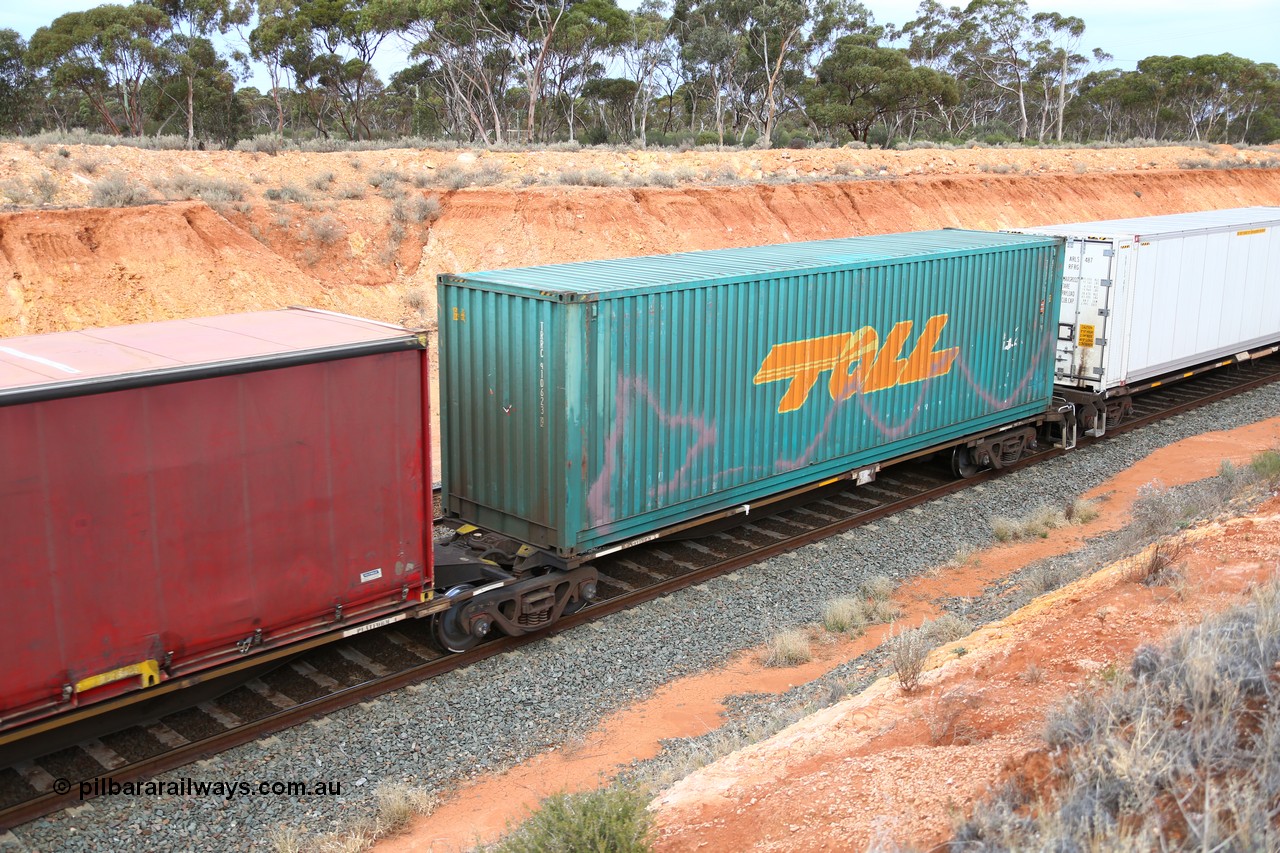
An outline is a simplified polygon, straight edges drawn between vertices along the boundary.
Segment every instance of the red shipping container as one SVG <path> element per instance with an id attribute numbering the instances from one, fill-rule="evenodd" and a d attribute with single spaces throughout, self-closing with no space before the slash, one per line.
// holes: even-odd
<path id="1" fill-rule="evenodd" d="M 325 633 L 352 632 L 368 622 L 402 615 L 421 605 L 431 587 L 431 505 L 425 339 L 402 328 L 320 311 L 286 310 L 0 340 L 0 650 L 0 730 Z"/>

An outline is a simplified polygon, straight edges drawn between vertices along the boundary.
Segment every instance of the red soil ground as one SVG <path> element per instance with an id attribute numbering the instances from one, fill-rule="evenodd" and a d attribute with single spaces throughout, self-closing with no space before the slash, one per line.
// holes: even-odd
<path id="1" fill-rule="evenodd" d="M 964 815 L 1006 767 L 1035 752 L 1047 709 L 1068 695 L 1086 688 L 1109 663 L 1124 668 L 1136 647 L 1241 599 L 1256 583 L 1274 577 L 1280 557 L 1280 497 L 1248 518 L 1210 525 L 1196 531 L 1183 555 L 1187 586 L 1179 594 L 1167 587 L 1147 587 L 1126 578 L 1124 564 L 1112 566 L 1037 600 L 1013 615 L 934 652 L 921 691 L 907 696 L 888 678 L 768 739 L 697 771 L 655 800 L 660 851 L 835 850 L 866 849 L 873 840 L 926 847 L 945 838 L 955 817 Z M 553 792 L 586 790 L 605 783 L 632 761 L 657 755 L 662 740 L 701 735 L 718 728 L 727 696 L 749 693 L 778 693 L 810 681 L 883 642 L 891 628 L 879 625 L 861 638 L 817 646 L 813 662 L 786 669 L 763 669 L 758 649 L 741 654 L 721 670 L 676 680 L 645 701 L 613 715 L 576 747 L 548 754 L 461 790 L 404 835 L 378 845 L 384 853 L 459 851 L 496 838 Z M 1280 446 L 1280 418 L 1232 430 L 1194 437 L 1162 449 L 1085 496 L 1100 501 L 1101 516 L 1087 524 L 1058 531 L 1048 539 L 1005 545 L 980 553 L 964 565 L 924 575 L 898 589 L 894 599 L 904 612 L 897 626 L 912 626 L 939 614 L 934 602 L 946 596 L 977 596 L 987 585 L 1045 557 L 1072 552 L 1088 538 L 1123 527 L 1138 489 L 1156 478 L 1170 487 L 1214 475 L 1222 459 L 1247 460 L 1254 451 Z M 1042 675 L 1033 684 L 1025 676 L 1034 663 Z M 952 744 L 947 731 L 966 733 Z"/>

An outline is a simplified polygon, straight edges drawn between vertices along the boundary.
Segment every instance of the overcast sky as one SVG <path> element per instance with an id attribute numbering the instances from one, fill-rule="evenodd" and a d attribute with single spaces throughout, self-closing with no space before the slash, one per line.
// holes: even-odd
<path id="1" fill-rule="evenodd" d="M 1280 0 L 1078 0 L 1028 0 L 1031 11 L 1053 11 L 1082 18 L 1087 26 L 1082 46 L 1087 51 L 1098 46 L 1115 57 L 1112 66 L 1131 70 L 1139 59 L 1152 55 L 1188 55 L 1230 53 L 1255 61 L 1280 64 Z M 26 38 L 64 12 L 84 10 L 101 4 L 92 0 L 45 0 L 39 4 L 30 0 L 0 0 L 0 27 L 13 28 Z M 914 17 L 920 0 L 863 0 L 879 23 L 901 25 Z M 397 38 L 386 41 L 375 63 L 384 80 L 405 66 L 407 46 Z M 265 89 L 265 75 L 260 70 L 251 82 Z M 620 0 L 620 5 L 634 9 L 639 0 Z"/>

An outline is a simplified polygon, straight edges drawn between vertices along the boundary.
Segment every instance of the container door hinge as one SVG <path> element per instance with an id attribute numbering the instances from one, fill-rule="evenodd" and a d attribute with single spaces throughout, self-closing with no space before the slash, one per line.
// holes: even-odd
<path id="1" fill-rule="evenodd" d="M 1095 340 L 1095 345 L 1101 347 L 1105 347 L 1107 344 L 1107 339 L 1104 337 L 1100 337 Z"/>
<path id="2" fill-rule="evenodd" d="M 1094 374 L 1099 377 L 1102 377 L 1104 374 L 1104 368 L 1098 367 L 1093 369 Z"/>
<path id="3" fill-rule="evenodd" d="M 1105 308 L 1097 309 L 1097 315 L 1104 318 L 1110 316 L 1110 310 Z"/>
<path id="4" fill-rule="evenodd" d="M 343 617 L 342 612 L 344 607 L 340 604 L 336 604 L 334 612 L 334 621 L 338 622 L 342 621 Z"/>
<path id="5" fill-rule="evenodd" d="M 1109 258 L 1114 256 L 1114 249 L 1109 248 L 1103 249 L 1102 253 L 1103 257 L 1107 257 Z"/>
<path id="6" fill-rule="evenodd" d="M 1100 279 L 1100 286 L 1105 287 L 1111 287 L 1113 283 L 1112 279 L 1106 278 L 1108 279 Z"/>

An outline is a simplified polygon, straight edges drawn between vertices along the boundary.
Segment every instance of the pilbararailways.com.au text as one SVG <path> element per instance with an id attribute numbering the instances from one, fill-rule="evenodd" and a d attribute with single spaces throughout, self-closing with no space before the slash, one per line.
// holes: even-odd
<path id="1" fill-rule="evenodd" d="M 100 777 L 78 783 L 79 798 L 83 800 L 103 796 L 155 797 L 162 796 L 201 797 L 220 797 L 229 801 L 238 797 L 259 796 L 283 796 L 296 797 L 341 796 L 343 784 L 340 780 L 291 781 L 197 780 L 189 777 L 167 781 L 154 780 L 118 781 L 111 777 Z M 59 794 L 69 793 L 73 786 L 67 779 L 55 779 L 54 790 Z"/>

